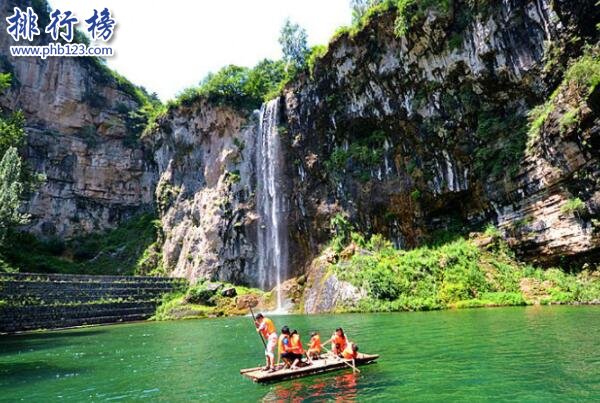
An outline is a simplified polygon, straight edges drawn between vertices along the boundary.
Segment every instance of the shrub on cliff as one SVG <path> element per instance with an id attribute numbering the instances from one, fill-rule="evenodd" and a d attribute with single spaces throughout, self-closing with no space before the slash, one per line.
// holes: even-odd
<path id="1" fill-rule="evenodd" d="M 204 98 L 213 103 L 251 111 L 260 107 L 268 95 L 277 96 L 281 83 L 288 79 L 289 72 L 286 72 L 284 61 L 275 61 L 264 59 L 251 69 L 234 65 L 229 65 L 214 73 L 208 74 L 201 82 L 199 86 L 186 89 L 174 100 L 168 103 L 168 107 L 172 108 L 181 105 L 190 105 L 199 99 Z"/>
<path id="2" fill-rule="evenodd" d="M 558 269 L 541 270 L 519 263 L 502 240 L 498 238 L 490 245 L 482 249 L 473 242 L 463 238 L 430 246 L 424 246 L 408 251 L 395 249 L 390 242 L 377 234 L 367 241 L 359 234 L 354 233 L 340 247 L 347 247 L 339 255 L 339 261 L 331 267 L 339 278 L 367 291 L 368 297 L 358 304 L 358 310 L 376 311 L 425 310 L 452 307 L 459 308 L 485 306 L 520 305 L 531 303 L 593 302 L 600 299 L 600 276 L 598 271 L 583 272 L 578 275 L 568 274 Z"/>
<path id="3" fill-rule="evenodd" d="M 125 275 L 142 274 L 165 274 L 160 272 L 162 256 L 157 256 L 153 259 L 154 267 L 150 267 L 148 259 L 148 253 L 161 253 L 156 248 L 155 242 L 157 237 L 158 224 L 153 215 L 145 214 L 133 218 L 113 230 L 81 237 L 66 242 L 56 239 L 41 240 L 31 234 L 12 231 L 6 246 L 3 251 L 4 260 L 13 267 L 19 268 L 23 271 L 45 273 Z"/>

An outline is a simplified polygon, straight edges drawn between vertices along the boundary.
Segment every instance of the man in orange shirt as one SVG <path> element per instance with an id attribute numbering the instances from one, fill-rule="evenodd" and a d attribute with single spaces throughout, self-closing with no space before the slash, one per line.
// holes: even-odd
<path id="1" fill-rule="evenodd" d="M 260 332 L 267 342 L 266 343 L 265 355 L 266 359 L 266 366 L 262 369 L 265 371 L 275 371 L 274 364 L 275 363 L 274 350 L 278 340 L 275 326 L 272 320 L 268 318 L 264 317 L 262 313 L 259 313 L 256 317 L 255 324 L 258 332 Z"/>

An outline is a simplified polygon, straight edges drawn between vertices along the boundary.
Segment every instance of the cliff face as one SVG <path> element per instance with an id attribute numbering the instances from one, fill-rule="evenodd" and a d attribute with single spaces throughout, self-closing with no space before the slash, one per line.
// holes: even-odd
<path id="1" fill-rule="evenodd" d="M 598 9 L 593 1 L 505 0 L 501 2 L 457 2 L 447 14 L 431 9 L 413 21 L 407 37 L 399 38 L 394 34 L 395 12 L 389 11 L 374 17 L 356 35 L 342 34 L 333 40 L 310 74 L 287 86 L 281 102 L 281 144 L 284 150 L 289 237 L 290 276 L 309 271 L 307 310 L 319 311 L 335 305 L 335 300 L 356 300 L 362 292 L 323 274 L 324 262 L 311 262 L 331 238 L 330 219 L 339 213 L 346 214 L 363 233 L 383 233 L 402 249 L 417 246 L 443 230 L 467 232 L 494 221 L 522 257 L 545 264 L 597 261 L 600 249 L 597 220 L 600 209 L 598 90 L 587 94 L 575 85 L 561 85 L 568 63 L 583 54 L 586 44 L 597 44 Z M 257 284 L 257 238 L 259 219 L 256 212 L 258 118 L 201 100 L 171 108 L 154 133 L 140 141 L 127 113 L 139 107 L 138 99 L 96 65 L 83 59 L 58 58 L 43 60 L 2 56 L 3 65 L 15 74 L 16 84 L 0 101 L 3 107 L 23 110 L 27 120 L 27 148 L 23 151 L 31 167 L 47 175 L 47 183 L 27 201 L 26 209 L 32 214 L 31 232 L 66 237 L 111 227 L 140 210 L 157 207 L 162 224 L 163 263 L 174 275 Z M 0 35 L 1 49 L 8 49 L 10 37 Z M 319 300 L 325 292 L 331 300 Z"/>
<path id="2" fill-rule="evenodd" d="M 255 116 L 249 118 L 227 107 L 217 107 L 202 101 L 190 106 L 183 106 L 173 110 L 162 120 L 159 130 L 153 135 L 154 157 L 160 173 L 160 178 L 156 187 L 156 197 L 164 233 L 163 262 L 175 275 L 194 279 L 209 278 L 238 283 L 256 283 L 256 215 L 254 211 L 254 194 L 255 184 L 254 151 L 256 132 Z"/>
<path id="3" fill-rule="evenodd" d="M 25 208 L 32 218 L 29 230 L 37 234 L 67 238 L 77 234 L 86 233 L 113 227 L 140 210 L 152 206 L 157 172 L 148 149 L 139 141 L 128 120 L 128 112 L 137 110 L 140 106 L 137 100 L 100 66 L 86 58 L 49 58 L 45 60 L 29 57 L 10 57 L 9 47 L 16 43 L 4 32 L 0 36 L 1 60 L 2 70 L 12 72 L 14 83 L 10 91 L 0 96 L 0 105 L 9 110 L 22 110 L 26 120 L 27 145 L 23 153 L 31 168 L 46 175 L 46 183 L 28 199 Z M 0 9 L 6 16 L 16 3 L 6 1 Z M 37 44 L 45 43 L 43 37 Z"/>
<path id="4" fill-rule="evenodd" d="M 385 233 L 398 247 L 415 247 L 442 229 L 469 231 L 487 222 L 496 222 L 524 258 L 549 264 L 598 256 L 600 240 L 593 218 L 599 216 L 599 182 L 597 93 L 588 96 L 567 87 L 552 102 L 553 110 L 536 134 L 531 134 L 532 109 L 548 100 L 560 82 L 568 59 L 579 55 L 584 42 L 596 43 L 594 29 L 599 14 L 592 2 L 553 2 L 543 1 L 498 1 L 478 9 L 460 2 L 448 15 L 429 10 L 405 38 L 397 38 L 393 33 L 394 13 L 382 14 L 354 36 L 342 34 L 330 44 L 327 53 L 316 64 L 312 77 L 305 77 L 289 88 L 285 95 L 285 114 L 292 144 L 288 151 L 293 164 L 293 226 L 294 255 L 307 262 L 329 238 L 330 230 L 326 224 L 335 213 L 346 213 L 364 233 Z M 558 123 L 565 112 L 577 106 L 578 117 L 568 128 Z M 586 204 L 577 215 L 564 205 L 577 198 Z"/>

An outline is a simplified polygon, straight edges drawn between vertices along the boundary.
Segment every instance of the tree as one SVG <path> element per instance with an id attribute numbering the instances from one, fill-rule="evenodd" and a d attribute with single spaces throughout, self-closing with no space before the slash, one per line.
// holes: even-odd
<path id="1" fill-rule="evenodd" d="M 280 83 L 286 79 L 285 63 L 282 60 L 272 61 L 268 59 L 264 59 L 257 64 L 249 73 L 248 77 L 248 81 L 246 85 L 246 90 L 252 97 L 254 99 L 262 101 L 267 101 L 266 97 L 273 94 L 279 87 Z"/>
<path id="2" fill-rule="evenodd" d="M 279 42 L 282 48 L 283 58 L 287 63 L 289 67 L 291 65 L 298 68 L 303 66 L 309 50 L 307 43 L 307 35 L 306 30 L 301 27 L 297 24 L 293 23 L 288 19 L 286 19 L 280 33 Z"/>
<path id="3" fill-rule="evenodd" d="M 16 147 L 20 146 L 25 135 L 23 127 L 24 125 L 24 119 L 21 112 L 15 112 L 11 114 L 4 114 L 0 108 L 0 156 L 4 155 L 7 149 L 12 146 Z M 11 83 L 11 75 L 8 73 L 0 73 L 0 93 L 10 87 Z"/>
<path id="4" fill-rule="evenodd" d="M 371 8 L 381 3 L 383 0 L 350 0 L 350 6 L 352 10 L 352 20 L 353 24 L 359 23 L 362 18 L 367 12 Z"/>
<path id="5" fill-rule="evenodd" d="M 10 228 L 26 223 L 28 217 L 19 211 L 24 186 L 21 180 L 22 174 L 22 166 L 21 159 L 15 147 L 9 147 L 0 161 L 0 245 L 3 245 L 7 233 Z"/>

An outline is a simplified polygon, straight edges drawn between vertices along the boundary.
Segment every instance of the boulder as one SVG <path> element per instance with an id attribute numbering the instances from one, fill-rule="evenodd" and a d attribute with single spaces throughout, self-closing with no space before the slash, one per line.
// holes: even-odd
<path id="1" fill-rule="evenodd" d="M 224 286 L 222 283 L 205 283 L 192 287 L 188 292 L 184 300 L 188 303 L 201 304 L 205 305 L 214 306 L 215 304 L 215 300 L 214 298 L 217 294 Z"/>
<path id="2" fill-rule="evenodd" d="M 221 291 L 221 296 L 229 298 L 232 298 L 236 296 L 237 295 L 237 291 L 235 287 L 227 287 L 222 290 Z"/>
<path id="3" fill-rule="evenodd" d="M 260 300 L 259 300 L 258 296 L 251 294 L 246 294 L 248 295 L 243 295 L 238 297 L 236 301 L 236 307 L 239 309 L 246 309 L 255 307 L 259 304 Z"/>

